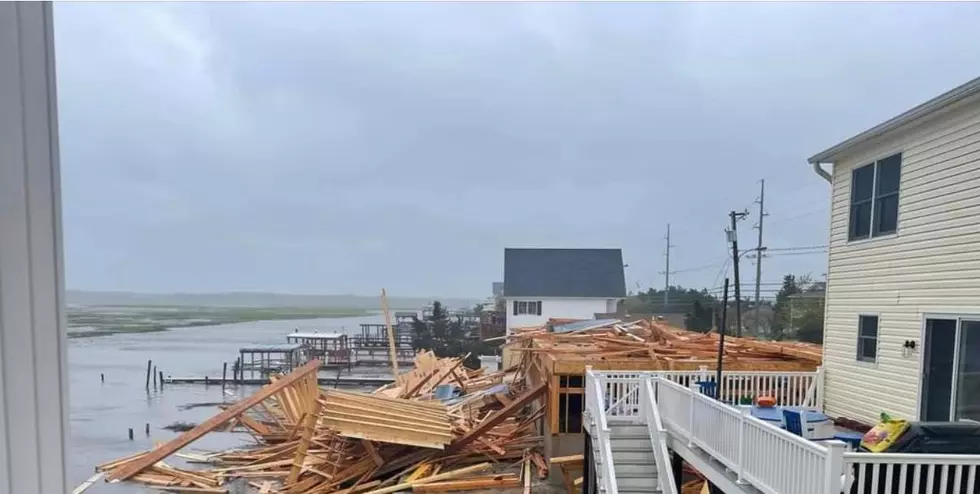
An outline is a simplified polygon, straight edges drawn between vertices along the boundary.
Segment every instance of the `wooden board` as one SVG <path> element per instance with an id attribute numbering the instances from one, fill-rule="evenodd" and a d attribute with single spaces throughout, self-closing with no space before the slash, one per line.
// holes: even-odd
<path id="1" fill-rule="evenodd" d="M 264 400 L 311 375 L 315 377 L 321 364 L 320 360 L 314 360 L 297 369 L 290 374 L 277 381 L 262 388 L 256 393 L 203 422 L 197 426 L 165 444 L 151 451 L 145 455 L 121 467 L 110 472 L 107 479 L 117 481 L 127 479 L 137 474 L 146 468 L 162 460 L 208 433 L 218 428 Z"/>

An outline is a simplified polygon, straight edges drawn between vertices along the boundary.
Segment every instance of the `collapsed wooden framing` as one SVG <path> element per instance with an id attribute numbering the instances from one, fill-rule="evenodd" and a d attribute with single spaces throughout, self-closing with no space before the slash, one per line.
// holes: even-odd
<path id="1" fill-rule="evenodd" d="M 226 493 L 232 480 L 242 479 L 258 492 L 286 494 L 370 493 L 377 494 L 400 491 L 436 492 L 530 486 L 530 476 L 536 468 L 539 477 L 547 476 L 547 464 L 540 452 L 541 438 L 534 425 L 545 413 L 535 402 L 546 393 L 547 385 L 527 386 L 523 371 L 489 373 L 462 367 L 462 358 L 438 358 L 429 352 L 417 355 L 415 368 L 398 376 L 394 383 L 367 394 L 320 388 L 315 383 L 320 362 L 312 361 L 288 375 L 279 377 L 253 395 L 231 405 L 193 429 L 156 448 L 96 467 L 110 481 L 134 481 L 168 492 Z M 210 432 L 228 430 L 246 432 L 255 438 L 255 447 L 197 455 L 179 451 Z M 167 463 L 172 456 L 203 465 L 205 469 Z"/>

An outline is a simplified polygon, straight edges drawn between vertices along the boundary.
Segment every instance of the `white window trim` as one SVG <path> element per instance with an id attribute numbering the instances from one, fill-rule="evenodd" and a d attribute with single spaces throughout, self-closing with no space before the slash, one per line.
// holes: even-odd
<path id="1" fill-rule="evenodd" d="M 895 231 L 887 233 L 874 235 L 874 221 L 875 205 L 877 201 L 877 185 L 878 163 L 884 159 L 897 154 L 903 155 L 899 167 L 899 189 L 897 193 L 900 202 L 901 198 L 901 164 L 904 163 L 905 152 L 902 148 L 869 160 L 863 160 L 861 165 L 850 168 L 850 182 L 851 191 L 848 198 L 847 209 L 848 214 L 846 244 L 858 244 L 864 242 L 868 242 L 879 239 L 885 239 L 897 236 L 900 228 L 900 217 L 898 209 L 896 212 L 896 226 Z M 853 200 L 853 191 L 854 183 L 853 179 L 855 171 L 866 166 L 873 166 L 871 205 L 869 224 L 869 232 L 867 238 L 857 238 L 851 239 L 851 220 Z M 896 208 L 900 207 L 899 203 Z"/>
<path id="2" fill-rule="evenodd" d="M 880 313 L 858 313 L 857 322 L 857 329 L 855 342 L 856 344 L 854 356 L 855 362 L 861 365 L 872 367 L 877 367 L 881 356 L 881 338 L 882 318 Z M 876 335 L 874 339 L 875 343 L 875 359 L 872 361 L 866 360 L 862 360 L 859 355 L 859 345 L 862 339 L 868 337 L 862 337 L 860 332 L 861 328 L 861 317 L 877 317 Z"/>
<path id="3" fill-rule="evenodd" d="M 0 107 L 8 111 L 0 112 L 0 494 L 61 494 L 69 491 L 67 471 L 69 400 L 67 373 L 67 342 L 65 332 L 63 262 L 52 4 L 39 2 L 0 3 Z"/>

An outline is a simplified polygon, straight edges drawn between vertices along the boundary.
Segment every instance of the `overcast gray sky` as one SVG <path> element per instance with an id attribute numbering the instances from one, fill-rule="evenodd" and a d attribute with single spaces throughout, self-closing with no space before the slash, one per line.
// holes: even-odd
<path id="1" fill-rule="evenodd" d="M 663 4 L 380 3 L 376 4 L 75 4 L 56 7 L 65 242 L 68 288 L 149 291 L 259 290 L 298 293 L 375 294 L 382 285 L 395 295 L 488 296 L 492 281 L 502 279 L 504 247 L 622 247 L 629 288 L 663 285 L 664 229 L 673 224 L 675 283 L 703 288 L 717 284 L 726 255 L 724 230 L 728 210 L 749 207 L 757 195 L 759 178 L 767 180 L 765 242 L 770 248 L 826 244 L 829 188 L 804 162 L 808 156 L 980 74 L 980 4 Z M 775 282 L 786 272 L 823 274 L 827 258 L 819 254 L 775 257 L 764 260 L 763 282 Z M 755 244 L 754 214 L 740 225 L 742 245 Z M 754 267 L 743 262 L 746 282 L 754 280 Z"/>

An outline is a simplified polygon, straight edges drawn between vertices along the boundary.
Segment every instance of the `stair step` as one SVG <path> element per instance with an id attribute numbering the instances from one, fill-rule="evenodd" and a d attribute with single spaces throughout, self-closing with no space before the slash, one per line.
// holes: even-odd
<path id="1" fill-rule="evenodd" d="M 613 457 L 614 463 L 641 463 L 653 465 L 656 460 L 655 456 L 652 450 L 642 451 L 628 451 L 618 450 L 613 452 Z"/>
<path id="2" fill-rule="evenodd" d="M 613 438 L 610 443 L 611 448 L 614 452 L 623 448 L 646 448 L 652 450 L 651 443 L 649 438 Z"/>
<path id="3" fill-rule="evenodd" d="M 658 483 L 656 478 L 640 477 L 632 477 L 626 476 L 622 477 L 616 476 L 616 482 L 619 490 L 621 491 L 625 488 L 637 488 L 654 490 L 658 488 Z"/>
<path id="4" fill-rule="evenodd" d="M 657 478 L 656 467 L 652 465 L 630 465 L 626 466 L 616 465 L 614 467 L 617 478 L 642 478 L 655 479 Z"/>

